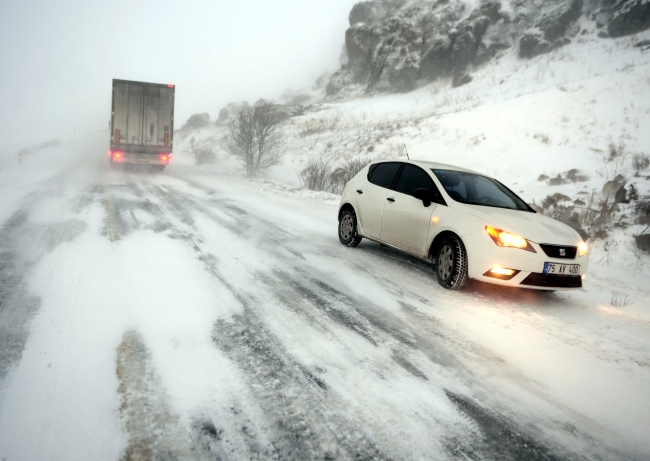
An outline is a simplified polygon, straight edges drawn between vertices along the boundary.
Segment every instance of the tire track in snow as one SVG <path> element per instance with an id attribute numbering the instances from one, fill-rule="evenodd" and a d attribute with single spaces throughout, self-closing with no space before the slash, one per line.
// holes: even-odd
<path id="1" fill-rule="evenodd" d="M 24 230 L 27 219 L 27 212 L 22 210 L 15 213 L 2 227 L 0 231 L 0 381 L 4 380 L 10 368 L 20 360 L 25 345 L 29 335 L 28 327 L 31 320 L 42 304 L 40 298 L 30 295 L 23 279 L 24 268 L 15 252 L 16 246 L 16 239 Z"/>
<path id="2" fill-rule="evenodd" d="M 190 436 L 185 430 L 179 419 L 170 409 L 167 396 L 162 387 L 161 380 L 152 364 L 151 355 L 138 332 L 131 330 L 124 333 L 123 340 L 117 349 L 116 372 L 119 382 L 118 392 L 121 396 L 120 411 L 129 440 L 124 457 L 124 461 L 183 460 L 201 460 L 206 458 L 195 447 Z"/>
<path id="3" fill-rule="evenodd" d="M 53 252 L 61 243 L 73 241 L 87 229 L 86 221 L 75 219 L 55 222 L 38 226 L 29 222 L 30 209 L 45 197 L 51 197 L 57 183 L 51 180 L 40 190 L 32 194 L 19 210 L 6 221 L 0 229 L 0 381 L 4 380 L 10 368 L 20 361 L 22 353 L 29 336 L 29 324 L 40 308 L 41 304 L 40 298 L 29 294 L 30 293 L 23 275 L 43 256 L 43 252 Z M 78 215 L 89 203 L 83 199 L 88 196 L 87 190 L 82 192 L 73 204 L 73 209 Z"/>
<path id="4" fill-rule="evenodd" d="M 334 410 L 338 405 L 332 402 L 326 403 L 327 384 L 317 376 L 317 370 L 310 370 L 293 359 L 281 345 L 280 341 L 266 329 L 252 306 L 258 302 L 234 288 L 218 270 L 216 257 L 200 249 L 201 236 L 193 232 L 183 241 L 196 252 L 198 259 L 220 284 L 228 289 L 244 308 L 244 314 L 233 316 L 231 323 L 221 319 L 214 327 L 213 339 L 216 345 L 242 369 L 249 382 L 250 389 L 257 398 L 256 403 L 263 411 L 265 422 L 255 422 L 246 414 L 233 407 L 230 417 L 242 422 L 239 426 L 221 427 L 210 421 L 196 423 L 194 430 L 198 443 L 215 459 L 240 459 L 240 453 L 232 453 L 233 440 L 247 444 L 248 457 L 254 459 L 385 459 L 369 436 L 365 434 L 359 423 L 349 423 Z M 189 209 L 205 213 L 204 207 L 193 207 L 192 201 L 168 188 L 153 187 L 153 191 L 163 200 L 164 208 L 187 227 L 192 222 L 188 218 Z M 245 214 L 235 211 L 242 220 Z M 222 219 L 214 219 L 218 224 L 222 224 Z"/>

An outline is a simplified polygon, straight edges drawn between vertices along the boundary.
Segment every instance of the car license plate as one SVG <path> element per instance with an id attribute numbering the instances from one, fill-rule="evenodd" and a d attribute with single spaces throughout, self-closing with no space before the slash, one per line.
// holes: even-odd
<path id="1" fill-rule="evenodd" d="M 580 265 L 576 265 L 560 264 L 555 263 L 545 262 L 543 274 L 573 275 L 580 275 Z"/>

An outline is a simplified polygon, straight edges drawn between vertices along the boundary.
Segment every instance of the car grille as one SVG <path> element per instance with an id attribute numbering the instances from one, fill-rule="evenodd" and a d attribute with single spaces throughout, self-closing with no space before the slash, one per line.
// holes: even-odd
<path id="1" fill-rule="evenodd" d="M 580 275 L 560 275 L 536 273 L 531 273 L 519 284 L 523 285 L 554 288 L 582 288 L 582 279 Z"/>
<path id="2" fill-rule="evenodd" d="M 540 246 L 547 256 L 554 258 L 561 259 L 575 259 L 577 251 L 577 246 L 564 246 L 545 244 L 539 244 Z M 562 250 L 564 250 L 564 255 L 562 255 Z"/>

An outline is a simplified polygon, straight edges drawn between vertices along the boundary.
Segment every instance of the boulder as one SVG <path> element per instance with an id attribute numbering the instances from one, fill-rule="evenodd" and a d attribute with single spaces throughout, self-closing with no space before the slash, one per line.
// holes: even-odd
<path id="1" fill-rule="evenodd" d="M 540 181 L 544 181 L 550 178 L 548 177 L 550 176 L 548 176 L 544 174 L 540 174 L 537 180 Z"/>
<path id="2" fill-rule="evenodd" d="M 626 182 L 624 178 L 619 174 L 614 180 L 608 181 L 605 183 L 602 189 L 602 193 L 605 197 L 609 197 L 614 198 L 621 188 L 623 188 Z"/>
<path id="3" fill-rule="evenodd" d="M 623 186 L 615 193 L 614 202 L 617 203 L 629 203 L 629 201 L 627 198 L 627 192 L 626 188 Z"/>
<path id="4" fill-rule="evenodd" d="M 453 75 L 452 82 L 452 87 L 456 88 L 457 87 L 464 85 L 471 82 L 472 80 L 472 76 L 467 72 L 458 72 Z"/>
<path id="5" fill-rule="evenodd" d="M 566 178 L 570 180 L 570 181 L 574 183 L 579 182 L 584 182 L 589 180 L 589 176 L 580 170 L 573 168 L 575 169 L 568 170 L 565 174 Z"/>
<path id="6" fill-rule="evenodd" d="M 614 37 L 619 37 L 636 33 L 650 28 L 650 0 L 625 0 L 620 2 L 614 9 L 613 13 L 608 22 L 607 27 L 609 36 Z"/>
<path id="7" fill-rule="evenodd" d="M 519 43 L 519 56 L 522 58 L 531 58 L 551 51 L 552 47 L 551 43 L 544 39 L 541 31 L 537 30 L 530 30 L 521 36 Z"/>
<path id="8" fill-rule="evenodd" d="M 494 58 L 498 52 L 507 49 L 511 47 L 511 44 L 501 41 L 484 40 L 480 42 L 475 56 L 473 62 L 473 66 L 479 66 L 484 64 L 488 62 Z"/>
<path id="9" fill-rule="evenodd" d="M 571 201 L 570 197 L 560 193 L 555 193 L 547 196 L 544 200 L 542 204 L 543 208 L 546 209 L 551 208 L 549 207 L 554 206 L 559 202 Z"/>
<path id="10" fill-rule="evenodd" d="M 637 247 L 643 251 L 650 253 L 650 234 L 643 234 L 635 236 L 635 239 Z"/>
<path id="11" fill-rule="evenodd" d="M 557 186 L 562 185 L 569 184 L 571 181 L 562 177 L 559 174 L 557 177 L 549 179 L 548 184 L 551 186 Z"/>
<path id="12" fill-rule="evenodd" d="M 542 17 L 536 24 L 536 28 L 542 31 L 544 39 L 549 42 L 553 42 L 565 35 L 572 23 L 581 17 L 583 5 L 582 0 L 558 0 L 546 2 L 545 11 Z"/>

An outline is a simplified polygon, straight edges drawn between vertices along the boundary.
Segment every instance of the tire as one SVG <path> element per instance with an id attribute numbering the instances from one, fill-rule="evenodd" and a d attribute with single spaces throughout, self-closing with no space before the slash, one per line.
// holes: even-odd
<path id="1" fill-rule="evenodd" d="M 452 236 L 448 236 L 442 241 L 436 253 L 436 263 L 435 268 L 437 279 L 440 285 L 446 289 L 457 290 L 461 288 L 467 280 L 468 261 L 466 251 L 463 244 L 458 237 Z"/>
<path id="2" fill-rule="evenodd" d="M 344 210 L 340 217 L 338 229 L 338 234 L 340 243 L 348 247 L 356 247 L 362 239 L 357 232 L 357 222 L 356 215 L 351 210 Z"/>

